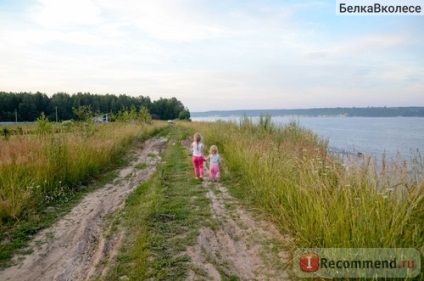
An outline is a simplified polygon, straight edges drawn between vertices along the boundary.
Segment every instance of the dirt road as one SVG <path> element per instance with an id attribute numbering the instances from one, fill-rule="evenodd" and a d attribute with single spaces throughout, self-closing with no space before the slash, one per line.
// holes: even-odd
<path id="1" fill-rule="evenodd" d="M 89 194 L 66 215 L 51 227 L 40 232 L 28 246 L 34 251 L 28 255 L 14 257 L 16 265 L 0 272 L 0 280 L 60 280 L 84 280 L 105 279 L 108 267 L 115 259 L 126 231 L 120 225 L 117 230 L 111 231 L 127 196 L 137 187 L 154 173 L 157 164 L 161 159 L 160 155 L 167 141 L 164 137 L 147 141 L 133 151 L 134 159 L 128 166 L 120 170 L 118 176 L 111 182 Z M 203 193 L 209 200 L 210 215 L 208 226 L 201 227 L 195 245 L 188 247 L 184 254 L 191 258 L 187 280 L 288 280 L 286 268 L 288 255 L 281 247 L 288 242 L 272 224 L 264 220 L 260 216 L 249 211 L 229 194 L 228 189 L 222 184 L 209 182 L 207 175 L 202 184 Z"/>
<path id="2" fill-rule="evenodd" d="M 230 195 L 225 187 L 218 183 L 211 183 L 206 180 L 202 185 L 208 189 L 207 196 L 211 201 L 210 207 L 212 212 L 212 218 L 216 220 L 218 226 L 213 229 L 209 228 L 202 228 L 197 239 L 197 244 L 189 249 L 188 252 L 193 264 L 190 271 L 188 280 L 222 280 L 222 275 L 239 280 L 287 280 L 286 266 L 288 261 L 288 254 L 280 247 L 288 241 L 282 236 L 272 224 L 257 217 L 254 217 L 248 212 Z"/>
<path id="3" fill-rule="evenodd" d="M 202 186 L 206 191 L 206 195 L 210 200 L 210 209 L 212 216 L 212 227 L 203 227 L 199 230 L 200 234 L 197 238 L 197 243 L 193 246 L 188 248 L 187 253 L 191 259 L 191 263 L 188 280 L 264 280 L 289 280 L 287 269 L 289 255 L 282 247 L 290 243 L 289 237 L 283 236 L 271 222 L 264 220 L 262 216 L 246 209 L 243 205 L 230 195 L 227 188 L 222 183 L 209 181 L 207 169 L 205 169 L 205 176 Z M 181 142 L 189 152 L 192 139 L 189 138 Z"/>
<path id="4" fill-rule="evenodd" d="M 147 141 L 141 146 L 134 150 L 135 160 L 128 166 L 119 171 L 119 176 L 112 182 L 88 195 L 69 213 L 51 227 L 40 232 L 33 240 L 28 247 L 34 250 L 30 255 L 15 257 L 16 265 L 0 272 L 0 280 L 64 280 L 89 280 L 104 273 L 103 265 L 108 263 L 116 254 L 123 236 L 123 231 L 114 231 L 112 236 L 104 219 L 116 212 L 122 207 L 127 195 L 152 175 L 160 158 L 160 154 L 165 145 L 167 138 L 155 138 Z"/>

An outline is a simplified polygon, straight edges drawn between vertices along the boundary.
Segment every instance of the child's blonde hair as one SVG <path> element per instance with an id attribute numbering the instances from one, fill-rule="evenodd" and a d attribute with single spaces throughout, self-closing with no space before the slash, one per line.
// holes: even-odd
<path id="1" fill-rule="evenodd" d="M 196 143 L 200 142 L 201 140 L 201 136 L 199 132 L 197 132 L 195 133 L 193 138 Z"/>
<path id="2" fill-rule="evenodd" d="M 213 154 L 215 154 L 212 152 L 218 153 L 218 149 L 216 145 L 212 145 L 210 148 L 210 153 Z"/>

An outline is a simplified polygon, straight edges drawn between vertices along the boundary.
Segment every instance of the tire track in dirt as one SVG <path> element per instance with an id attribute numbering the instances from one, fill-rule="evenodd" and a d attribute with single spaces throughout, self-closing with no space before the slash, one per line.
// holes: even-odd
<path id="1" fill-rule="evenodd" d="M 122 208 L 128 195 L 137 187 L 151 176 L 156 169 L 156 165 L 160 160 L 160 155 L 167 141 L 165 138 L 154 138 L 146 141 L 142 146 L 134 150 L 136 159 L 127 166 L 119 171 L 119 176 L 111 183 L 89 194 L 65 216 L 52 226 L 42 231 L 30 242 L 29 247 L 34 250 L 30 255 L 14 257 L 15 265 L 0 272 L 0 280 L 64 280 L 88 280 L 96 276 L 103 275 L 107 269 L 106 267 L 116 254 L 125 232 L 121 229 L 110 234 L 108 227 L 103 220 Z M 137 165 L 145 163 L 145 168 L 141 169 L 137 168 Z"/>
<path id="2" fill-rule="evenodd" d="M 191 258 L 195 270 L 190 270 L 188 280 L 222 280 L 222 275 L 229 277 L 236 277 L 240 280 L 285 280 L 289 279 L 284 266 L 288 263 L 288 254 L 280 248 L 288 242 L 272 224 L 259 218 L 255 218 L 240 206 L 223 185 L 214 183 L 212 189 L 206 181 L 203 185 L 208 188 L 207 195 L 211 202 L 212 217 L 217 220 L 218 226 L 214 229 L 204 227 L 200 229 L 200 234 L 197 239 L 197 244 L 187 250 L 188 254 Z"/>
<path id="3" fill-rule="evenodd" d="M 210 200 L 210 206 L 214 227 L 202 227 L 196 244 L 188 248 L 187 253 L 191 259 L 191 263 L 188 280 L 223 280 L 221 278 L 239 280 L 288 280 L 289 276 L 286 270 L 289 254 L 281 248 L 289 243 L 289 239 L 283 236 L 272 223 L 264 220 L 258 215 L 253 216 L 235 199 L 229 193 L 227 189 L 223 184 L 209 181 L 206 173 L 202 186 L 207 190 L 206 195 Z M 191 142 L 187 140 L 182 143 L 186 145 Z"/>

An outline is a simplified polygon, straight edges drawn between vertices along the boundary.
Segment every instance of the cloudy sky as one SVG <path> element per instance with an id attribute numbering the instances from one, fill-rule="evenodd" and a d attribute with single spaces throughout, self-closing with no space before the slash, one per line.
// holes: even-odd
<path id="1" fill-rule="evenodd" d="M 397 106 L 424 105 L 424 16 L 337 16 L 335 0 L 276 1 L 271 0 L 137 0 L 0 0 L 0 91 L 38 91 L 51 95 L 57 92 L 77 93 L 82 92 L 120 94 L 149 96 L 153 99 L 176 97 L 193 111 L 244 109 L 306 108 L 348 106 Z"/>

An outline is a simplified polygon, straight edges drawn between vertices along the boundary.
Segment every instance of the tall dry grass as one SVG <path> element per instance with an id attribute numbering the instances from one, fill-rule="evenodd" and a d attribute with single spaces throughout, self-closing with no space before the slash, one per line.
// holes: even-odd
<path id="1" fill-rule="evenodd" d="M 423 249 L 424 241 L 424 182 L 422 178 L 408 176 L 411 167 L 403 162 L 388 163 L 384 160 L 378 165 L 373 165 L 372 159 L 338 159 L 329 155 L 327 151 L 327 144 L 310 131 L 293 122 L 283 127 L 278 127 L 271 123 L 270 117 L 262 117 L 258 125 L 245 117 L 238 123 L 223 122 L 203 123 L 196 122 L 180 124 L 192 131 L 200 131 L 208 145 L 216 144 L 225 161 L 226 167 L 237 177 L 239 184 L 234 187 L 248 196 L 275 218 L 282 230 L 296 239 L 295 247 L 410 247 Z"/>
<path id="2" fill-rule="evenodd" d="M 51 130 L 42 132 L 35 126 L 25 128 L 22 133 L 0 141 L 0 221 L 6 219 L 20 219 L 25 213 L 33 210 L 41 205 L 57 200 L 67 200 L 67 196 L 78 189 L 80 184 L 97 175 L 114 164 L 127 149 L 134 140 L 150 134 L 165 124 L 159 123 L 151 125 L 123 124 L 110 124 L 81 124 L 61 126 L 56 126 Z"/>

